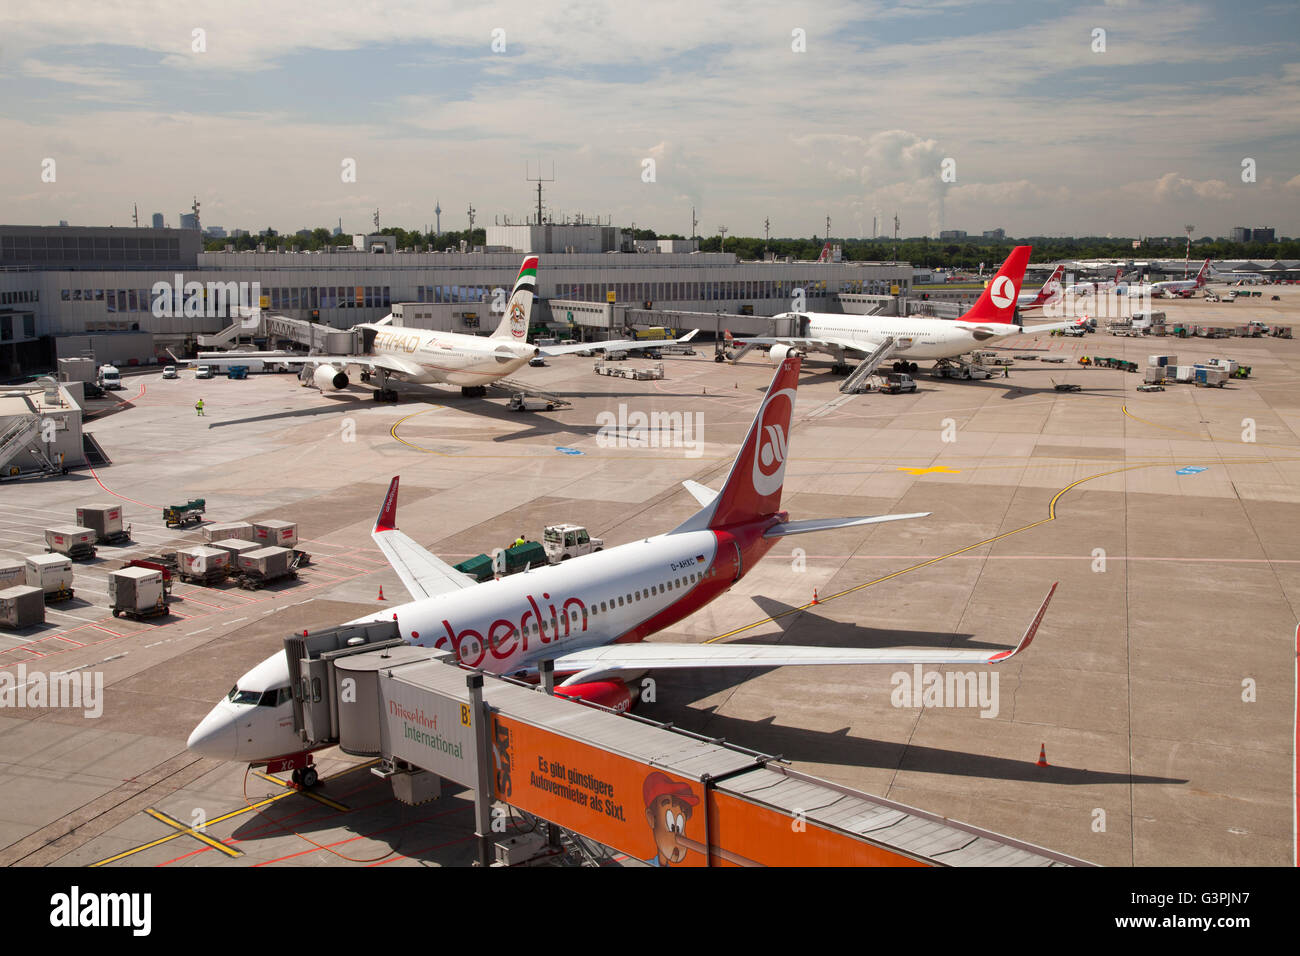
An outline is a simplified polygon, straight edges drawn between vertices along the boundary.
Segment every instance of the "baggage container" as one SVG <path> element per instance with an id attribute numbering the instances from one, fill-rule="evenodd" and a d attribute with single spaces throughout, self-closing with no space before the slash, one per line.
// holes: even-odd
<path id="1" fill-rule="evenodd" d="M 114 617 L 124 614 L 133 617 L 148 617 L 167 613 L 162 571 L 139 567 L 130 567 L 110 572 L 108 580 L 109 605 Z"/>
<path id="2" fill-rule="evenodd" d="M 232 572 L 237 572 L 239 568 L 238 561 L 238 556 L 252 551 L 260 550 L 263 546 L 256 542 L 235 538 L 229 538 L 211 542 L 209 547 L 225 551 L 230 555 L 228 569 Z"/>
<path id="3" fill-rule="evenodd" d="M 87 560 L 95 556 L 96 532 L 90 528 L 74 526 L 64 526 L 45 530 L 45 537 L 47 550 L 79 560 Z"/>
<path id="4" fill-rule="evenodd" d="M 255 589 L 266 583 L 286 577 L 296 577 L 296 571 L 294 567 L 294 552 L 289 549 L 277 547 L 266 547 L 240 553 L 237 558 L 241 587 Z"/>
<path id="5" fill-rule="evenodd" d="M 1195 380 L 1195 366 L 1176 366 L 1174 377 L 1177 382 L 1191 382 Z"/>
<path id="6" fill-rule="evenodd" d="M 98 503 L 76 507 L 76 525 L 95 530 L 97 543 L 111 543 L 127 540 L 128 535 L 124 528 L 122 506 Z"/>
<path id="7" fill-rule="evenodd" d="M 493 579 L 494 575 L 493 560 L 488 554 L 482 553 L 476 556 L 454 565 L 455 569 L 472 577 L 481 582 Z"/>
<path id="8" fill-rule="evenodd" d="M 274 546 L 288 548 L 293 548 L 298 542 L 298 528 L 297 523 L 277 520 L 253 521 L 253 540 L 260 543 L 264 546 Z"/>
<path id="9" fill-rule="evenodd" d="M 0 565 L 0 589 L 22 585 L 26 585 L 26 564 L 21 561 L 2 561 Z"/>
<path id="10" fill-rule="evenodd" d="M 40 588 L 44 591 L 47 601 L 58 601 L 72 599 L 74 592 L 72 587 L 73 579 L 72 561 L 67 557 L 59 554 L 42 554 L 29 556 L 25 559 L 26 581 L 27 586 Z"/>
<path id="11" fill-rule="evenodd" d="M 1148 363 L 1150 367 L 1177 366 L 1177 355 L 1150 355 Z"/>
<path id="12" fill-rule="evenodd" d="M 180 578 L 185 581 L 205 584 L 226 578 L 231 565 L 232 552 L 222 548 L 203 546 L 197 546 L 192 548 L 177 550 L 177 558 Z"/>
<path id="13" fill-rule="evenodd" d="M 1162 383 L 1166 380 L 1167 372 L 1167 367 L 1149 366 L 1145 371 L 1144 382 L 1148 384 L 1157 384 Z"/>
<path id="14" fill-rule="evenodd" d="M 210 543 L 225 539 L 240 539 L 248 541 L 254 541 L 253 524 L 246 522 L 229 522 L 208 525 L 201 529 L 204 541 Z"/>
<path id="15" fill-rule="evenodd" d="M 17 629 L 43 623 L 45 619 L 45 602 L 44 593 L 40 587 L 21 585 L 6 588 L 0 591 L 0 626 Z"/>
<path id="16" fill-rule="evenodd" d="M 1194 369 L 1194 382 L 1200 386 L 1223 387 L 1227 381 L 1228 373 L 1224 369 L 1197 365 Z"/>

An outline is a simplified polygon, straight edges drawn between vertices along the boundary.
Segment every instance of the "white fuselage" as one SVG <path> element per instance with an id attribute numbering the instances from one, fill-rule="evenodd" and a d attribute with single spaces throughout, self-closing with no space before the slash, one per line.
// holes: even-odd
<path id="1" fill-rule="evenodd" d="M 657 536 L 377 612 L 347 623 L 396 620 L 403 639 L 411 644 L 450 650 L 465 665 L 502 675 L 534 671 L 539 661 L 616 641 L 636 641 L 683 618 L 729 588 L 741 573 L 738 556 L 715 562 L 719 540 L 711 530 Z M 190 747 L 253 763 L 302 750 L 293 726 L 290 679 L 285 653 L 280 651 L 242 676 L 236 687 L 248 702 L 220 701 L 191 736 Z"/>
<path id="2" fill-rule="evenodd" d="M 393 359 L 395 364 L 404 368 L 400 374 L 405 380 L 421 384 L 443 383 L 462 386 L 486 385 L 512 373 L 527 363 L 537 350 L 525 342 L 448 332 L 385 326 L 361 325 L 376 332 L 372 348 L 374 355 Z"/>
<path id="3" fill-rule="evenodd" d="M 953 358 L 977 348 L 1038 331 L 1007 323 L 988 322 L 984 323 L 924 318 L 859 316 L 838 314 L 809 313 L 808 337 L 825 337 L 851 341 L 868 350 L 876 348 L 889 336 L 896 338 L 895 353 L 906 359 L 936 359 Z"/>

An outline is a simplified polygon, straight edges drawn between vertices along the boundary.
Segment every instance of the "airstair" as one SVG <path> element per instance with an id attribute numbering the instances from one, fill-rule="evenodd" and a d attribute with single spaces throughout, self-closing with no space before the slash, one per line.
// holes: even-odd
<path id="1" fill-rule="evenodd" d="M 858 364 L 854 370 L 840 386 L 839 390 L 844 393 L 855 393 L 870 375 L 889 357 L 896 351 L 897 337 L 889 336 L 884 339 L 879 347 Z"/>
<path id="2" fill-rule="evenodd" d="M 30 453 L 36 460 L 42 473 L 55 474 L 61 470 L 47 454 L 39 438 L 41 427 L 41 418 L 35 415 L 24 415 L 11 420 L 0 434 L 0 473 L 7 472 L 16 458 L 26 452 Z"/>

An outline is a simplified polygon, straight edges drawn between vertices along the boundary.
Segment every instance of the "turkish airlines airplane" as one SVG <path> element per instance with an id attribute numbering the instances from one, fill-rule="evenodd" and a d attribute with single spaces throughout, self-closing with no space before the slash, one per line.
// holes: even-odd
<path id="1" fill-rule="evenodd" d="M 363 378 L 378 376 L 380 389 L 386 388 L 388 377 L 419 384 L 448 384 L 461 386 L 465 397 L 478 397 L 486 394 L 486 387 L 512 373 L 537 356 L 559 356 L 593 348 L 593 342 L 541 347 L 529 345 L 526 340 L 536 287 L 539 256 L 525 257 L 499 325 L 489 337 L 459 333 L 391 327 L 391 315 L 375 323 L 364 323 L 353 327 L 373 335 L 368 355 L 287 355 L 281 352 L 199 352 L 198 360 L 207 364 L 238 364 L 251 358 L 307 367 L 313 384 L 322 391 L 345 389 L 349 385 L 348 366 L 364 369 Z M 684 343 L 696 335 L 694 330 L 680 339 L 648 341 L 621 340 L 597 343 L 599 348 L 628 351 Z"/>
<path id="2" fill-rule="evenodd" d="M 1058 265 L 1037 293 L 1023 291 L 1017 297 L 1017 309 L 1023 311 L 1040 308 L 1060 297 L 1062 293 L 1060 282 L 1064 269 L 1064 265 Z"/>
<path id="3" fill-rule="evenodd" d="M 1043 334 L 1078 324 L 1078 320 L 1026 328 L 1014 323 L 1017 302 L 1032 246 L 1015 247 L 972 308 L 956 320 L 889 316 L 868 316 L 833 313 L 785 313 L 774 318 L 795 318 L 802 334 L 796 336 L 734 338 L 734 343 L 741 346 L 769 345 L 769 360 L 778 365 L 791 355 L 815 351 L 833 355 L 838 365 L 844 365 L 847 353 L 856 353 L 868 360 L 885 348 L 884 356 L 902 356 L 893 363 L 895 371 L 916 372 L 915 359 L 949 360 L 978 348 L 1029 335 Z"/>
<path id="4" fill-rule="evenodd" d="M 535 680 L 542 660 L 553 660 L 558 694 L 624 711 L 635 697 L 628 683 L 652 669 L 873 664 L 1001 664 L 1031 643 L 1055 590 L 1055 583 L 1016 647 L 998 651 L 958 649 L 852 648 L 752 644 L 641 643 L 643 639 L 684 619 L 733 587 L 781 539 L 791 535 L 922 517 L 929 513 L 793 520 L 780 507 L 801 360 L 795 356 L 781 362 L 722 488 L 715 492 L 691 480 L 683 484 L 703 507 L 670 532 L 480 584 L 438 559 L 397 528 L 398 477 L 393 479 L 371 534 L 410 592 L 413 601 L 356 619 L 353 624 L 394 620 L 407 643 L 450 651 L 464 667 Z M 310 761 L 293 729 L 291 681 L 285 654 L 279 651 L 244 675 L 193 731 L 187 747 L 208 757 L 271 764 L 278 770 L 307 767 Z M 303 771 L 304 784 L 315 778 Z"/>

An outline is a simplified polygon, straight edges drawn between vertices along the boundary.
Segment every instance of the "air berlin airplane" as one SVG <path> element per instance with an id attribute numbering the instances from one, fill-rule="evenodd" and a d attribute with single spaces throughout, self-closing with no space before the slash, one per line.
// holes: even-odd
<path id="1" fill-rule="evenodd" d="M 446 564 L 397 529 L 398 478 L 393 478 L 372 534 L 412 596 L 412 602 L 349 622 L 355 624 L 395 619 L 407 643 L 451 651 L 464 667 L 528 679 L 537 677 L 541 660 L 554 660 L 558 694 L 622 711 L 629 708 L 634 696 L 627 683 L 655 669 L 800 665 L 1002 663 L 1029 645 L 1050 603 L 1055 584 L 1015 648 L 995 652 L 962 649 L 846 648 L 751 644 L 642 643 L 643 639 L 686 618 L 734 586 L 783 536 L 921 517 L 929 513 L 794 521 L 780 507 L 801 359 L 794 357 L 782 361 L 721 489 L 715 492 L 693 481 L 684 484 L 703 507 L 670 532 L 480 584 Z M 279 770 L 308 763 L 293 728 L 290 678 L 286 656 L 280 651 L 245 674 L 191 734 L 188 748 L 204 755 L 253 763 L 274 762 Z"/>

